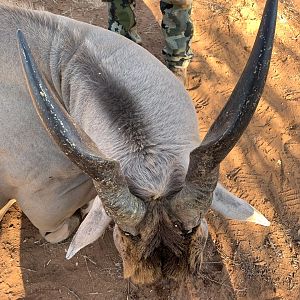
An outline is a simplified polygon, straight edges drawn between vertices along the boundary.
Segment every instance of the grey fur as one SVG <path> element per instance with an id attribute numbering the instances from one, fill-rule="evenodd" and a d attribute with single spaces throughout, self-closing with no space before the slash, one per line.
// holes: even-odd
<path id="1" fill-rule="evenodd" d="M 196 116 L 191 100 L 181 84 L 167 68 L 145 50 L 124 38 L 100 28 L 46 12 L 0 6 L 0 46 L 2 71 L 0 75 L 1 126 L 0 133 L 0 170 L 1 174 L 0 193 L 0 203 L 2 207 L 10 198 L 17 198 L 19 205 L 35 226 L 41 230 L 51 232 L 78 209 L 95 197 L 96 193 L 91 180 L 69 161 L 53 142 L 41 125 L 33 108 L 21 68 L 16 40 L 16 29 L 22 29 L 41 72 L 46 79 L 52 92 L 57 95 L 69 112 L 97 145 L 105 157 L 119 161 L 133 193 L 143 198 L 166 196 L 174 186 L 173 180 L 179 185 L 183 184 L 189 161 L 189 153 L 200 144 Z"/>

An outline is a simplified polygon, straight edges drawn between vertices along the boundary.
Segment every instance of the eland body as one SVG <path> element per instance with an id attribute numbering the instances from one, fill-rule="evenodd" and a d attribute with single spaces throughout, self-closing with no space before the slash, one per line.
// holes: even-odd
<path id="1" fill-rule="evenodd" d="M 124 264 L 124 276 L 140 283 L 148 283 L 157 280 L 163 276 L 178 279 L 199 270 L 207 235 L 207 227 L 204 217 L 210 207 L 228 217 L 268 225 L 268 221 L 250 205 L 226 191 L 217 181 L 219 165 L 235 144 L 247 126 L 256 108 L 266 79 L 271 53 L 275 26 L 277 1 L 268 0 L 257 39 L 245 70 L 230 99 L 202 142 L 199 137 L 197 119 L 191 99 L 183 86 L 165 66 L 144 49 L 121 36 L 100 28 L 46 12 L 0 6 L 0 104 L 0 208 L 5 207 L 10 199 L 15 198 L 26 215 L 48 241 L 58 242 L 68 237 L 80 223 L 75 211 L 90 203 L 88 213 L 74 237 L 67 255 L 69 259 L 83 247 L 97 239 L 113 219 L 115 223 L 114 238 Z"/>

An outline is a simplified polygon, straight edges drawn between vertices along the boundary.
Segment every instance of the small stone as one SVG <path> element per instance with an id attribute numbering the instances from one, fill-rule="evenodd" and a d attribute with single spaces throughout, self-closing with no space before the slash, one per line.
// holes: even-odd
<path id="1" fill-rule="evenodd" d="M 260 262 L 255 262 L 255 265 L 258 266 L 265 266 L 267 263 L 264 261 L 258 261 Z"/>

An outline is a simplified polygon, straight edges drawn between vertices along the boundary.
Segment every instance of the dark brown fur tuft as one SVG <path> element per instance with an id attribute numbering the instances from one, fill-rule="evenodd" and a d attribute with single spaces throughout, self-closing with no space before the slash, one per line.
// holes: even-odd
<path id="1" fill-rule="evenodd" d="M 173 222 L 173 218 L 162 203 L 151 201 L 148 208 L 148 213 L 142 225 L 141 235 L 134 237 L 123 232 L 116 226 L 115 231 L 115 242 L 123 260 L 124 272 L 124 278 L 130 278 L 134 282 L 138 284 L 149 284 L 158 281 L 163 277 L 179 281 L 185 279 L 188 274 L 198 273 L 201 266 L 202 254 L 206 240 L 206 235 L 205 231 L 201 225 L 194 229 L 191 233 L 187 233 L 182 229 L 181 224 L 177 224 Z"/>

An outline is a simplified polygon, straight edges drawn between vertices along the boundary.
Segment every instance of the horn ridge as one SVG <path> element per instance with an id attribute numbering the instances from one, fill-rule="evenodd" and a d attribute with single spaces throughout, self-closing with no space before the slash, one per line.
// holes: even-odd
<path id="1" fill-rule="evenodd" d="M 267 0 L 260 25 L 252 51 L 243 72 L 228 101 L 217 118 L 209 129 L 205 137 L 200 146 L 191 153 L 191 156 L 196 156 L 198 163 L 205 163 L 211 170 L 224 159 L 237 142 L 248 125 L 253 115 L 258 104 L 266 82 L 272 51 L 276 22 L 278 0 Z"/>

